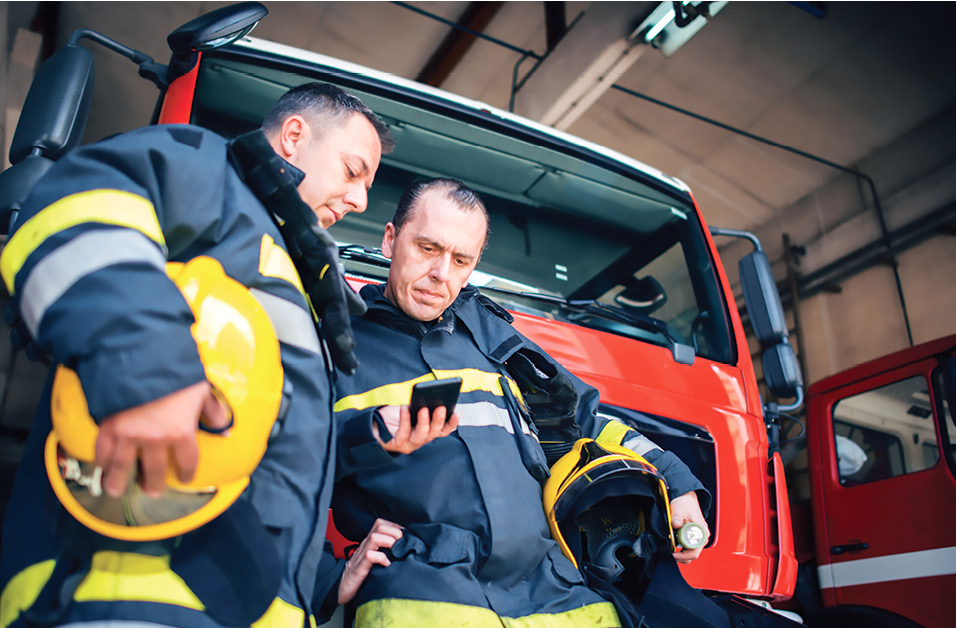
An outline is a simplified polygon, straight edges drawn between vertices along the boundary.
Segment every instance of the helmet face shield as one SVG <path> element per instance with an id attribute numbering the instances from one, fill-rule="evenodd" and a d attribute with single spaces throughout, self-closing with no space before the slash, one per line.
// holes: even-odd
<path id="1" fill-rule="evenodd" d="M 579 567 L 586 563 L 590 568 L 597 568 L 608 581 L 615 581 L 625 569 L 624 554 L 647 555 L 668 547 L 673 551 L 674 547 L 666 485 L 662 477 L 653 466 L 637 454 L 621 446 L 600 444 L 590 439 L 580 439 L 569 453 L 556 462 L 544 490 L 545 509 L 552 535 L 566 556 Z"/>
<path id="2" fill-rule="evenodd" d="M 283 375 L 279 344 L 267 313 L 246 288 L 226 275 L 218 261 L 200 256 L 185 264 L 169 263 L 166 271 L 181 290 L 196 319 L 191 329 L 210 387 L 227 411 L 232 425 L 218 433 L 204 429 L 201 419 L 195 437 L 200 456 L 192 482 L 180 483 L 173 462 L 168 466 L 164 494 L 152 499 L 141 488 L 134 470 L 124 494 L 117 498 L 107 496 L 100 483 L 102 471 L 94 465 L 99 426 L 91 416 L 78 375 L 64 366 L 57 367 L 51 398 L 52 430 L 46 441 L 45 462 L 47 474 L 57 498 L 74 518 L 93 531 L 112 538 L 133 541 L 151 541 L 181 535 L 200 526 L 221 514 L 241 495 L 262 458 L 280 410 L 283 394 Z"/>

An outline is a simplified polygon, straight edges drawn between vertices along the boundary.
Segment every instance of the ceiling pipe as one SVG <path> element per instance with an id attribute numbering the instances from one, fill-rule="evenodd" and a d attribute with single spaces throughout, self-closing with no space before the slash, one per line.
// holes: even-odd
<path id="1" fill-rule="evenodd" d="M 893 270 L 896 287 L 905 323 L 909 344 L 913 346 L 913 337 L 898 267 L 896 253 L 887 228 L 885 217 L 873 179 L 864 173 L 799 149 L 768 139 L 682 108 L 619 85 L 615 84 L 611 87 L 627 94 L 653 103 L 698 120 L 762 143 L 797 155 L 854 176 L 866 183 L 870 190 L 880 227 L 882 244 L 887 253 L 887 258 Z"/>

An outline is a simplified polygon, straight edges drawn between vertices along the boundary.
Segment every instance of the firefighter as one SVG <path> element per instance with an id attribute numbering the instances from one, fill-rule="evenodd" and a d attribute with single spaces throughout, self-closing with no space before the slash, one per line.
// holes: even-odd
<path id="1" fill-rule="evenodd" d="M 318 615 L 325 616 L 337 602 L 354 602 L 357 626 L 467 625 L 472 626 L 621 626 L 613 605 L 586 586 L 581 574 L 551 538 L 542 504 L 542 485 L 549 473 L 543 441 L 553 450 L 564 440 L 569 448 L 581 436 L 638 449 L 667 479 L 677 526 L 690 519 L 706 526 L 697 495 L 708 507 L 709 494 L 678 458 L 622 424 L 597 417 L 598 391 L 577 379 L 511 326 L 511 315 L 466 284 L 488 239 L 488 215 L 478 195 L 456 180 L 438 179 L 417 182 L 404 192 L 392 221 L 386 227 L 381 251 L 392 260 L 386 284 L 361 289 L 369 311 L 353 320 L 361 369 L 336 383 L 335 419 L 340 429 L 333 508 L 337 528 L 348 538 L 365 540 L 357 553 L 339 566 L 340 580 L 332 581 L 333 570 L 323 571 L 326 586 L 317 588 Z M 421 410 L 413 429 L 407 404 L 416 381 L 462 377 L 460 398 L 450 418 L 443 407 Z M 699 548 L 680 556 L 685 561 L 698 556 Z"/>
<path id="2" fill-rule="evenodd" d="M 172 125 L 140 129 L 82 147 L 63 157 L 34 189 L 0 258 L 0 270 L 20 315 L 13 332 L 54 364 L 14 484 L 2 537 L 0 626 L 104 625 L 113 621 L 196 628 L 241 625 L 308 626 L 311 620 L 303 602 L 311 595 L 324 538 L 334 464 L 334 431 L 330 419 L 333 363 L 346 372 L 354 370 L 348 290 L 337 268 L 337 250 L 325 229 L 350 212 L 362 212 L 382 154 L 394 143 L 384 124 L 358 99 L 331 85 L 307 84 L 289 90 L 266 115 L 262 128 L 229 141 L 196 126 Z M 254 324 L 215 316 L 224 303 L 212 298 L 200 308 L 195 299 L 209 284 L 236 281 L 266 314 L 280 360 L 251 374 L 245 385 L 221 384 L 203 347 L 208 325 L 224 334 L 223 344 L 235 344 Z M 254 391 L 272 400 L 255 415 L 268 427 L 248 433 L 238 397 Z M 190 265 L 200 258 L 209 261 L 199 283 L 176 284 L 176 264 Z M 207 512 L 202 491 L 227 501 Z M 72 387 L 60 377 L 74 373 Z"/>

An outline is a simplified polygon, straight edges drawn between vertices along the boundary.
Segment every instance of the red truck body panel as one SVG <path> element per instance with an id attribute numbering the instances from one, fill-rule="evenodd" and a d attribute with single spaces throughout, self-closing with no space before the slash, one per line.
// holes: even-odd
<path id="1" fill-rule="evenodd" d="M 905 382 L 925 383 L 926 394 L 919 390 L 913 398 L 928 395 L 927 405 L 937 413 L 943 406 L 938 388 L 933 385 L 933 373 L 943 356 L 952 355 L 956 346 L 956 334 L 882 357 L 825 379 L 811 387 L 808 396 L 807 450 L 811 484 L 814 545 L 822 600 L 826 607 L 854 605 L 875 608 L 904 617 L 928 627 L 952 626 L 952 600 L 956 592 L 956 544 L 951 533 L 956 516 L 956 479 L 946 453 L 954 441 L 952 417 L 937 417 L 934 431 L 931 416 L 920 416 L 934 435 L 944 452 L 935 460 L 905 460 L 894 471 L 857 480 L 839 470 L 834 422 L 846 424 L 864 417 L 861 410 L 847 418 L 838 418 L 837 404 L 853 403 Z M 905 450 L 911 441 L 933 437 L 912 430 L 888 451 Z M 888 433 L 893 427 L 883 420 L 867 424 L 868 434 Z M 880 455 L 882 451 L 873 448 L 868 456 Z M 941 431 L 940 420 L 949 422 Z M 932 444 L 931 440 L 922 443 L 926 448 Z"/>

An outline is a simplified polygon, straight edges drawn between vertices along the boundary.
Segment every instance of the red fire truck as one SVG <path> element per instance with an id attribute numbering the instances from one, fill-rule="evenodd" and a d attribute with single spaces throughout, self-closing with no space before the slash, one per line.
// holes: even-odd
<path id="1" fill-rule="evenodd" d="M 266 10 L 258 3 L 244 3 L 197 18 L 168 36 L 173 57 L 165 66 L 94 31 L 80 30 L 40 68 L 13 141 L 12 167 L 4 173 L 0 208 L 15 217 L 17 204 L 52 161 L 79 141 L 89 106 L 93 67 L 86 45 L 103 45 L 133 60 L 162 90 L 153 123 L 193 123 L 229 137 L 257 126 L 267 108 L 289 87 L 314 79 L 338 84 L 361 98 L 389 125 L 398 146 L 384 158 L 364 214 L 350 217 L 333 228 L 347 274 L 357 281 L 381 281 L 387 271 L 377 247 L 402 188 L 416 177 L 441 175 L 461 179 L 482 194 L 489 209 L 493 237 L 473 277 L 473 284 L 514 313 L 516 327 L 601 393 L 601 413 L 637 428 L 682 458 L 713 494 L 715 506 L 708 515 L 712 537 L 701 558 L 682 570 L 689 583 L 722 601 L 731 617 L 747 616 L 748 625 L 789 625 L 791 621 L 746 600 L 765 602 L 792 596 L 797 572 L 782 459 L 775 446 L 779 410 L 800 405 L 802 385 L 767 259 L 752 234 L 708 227 L 689 189 L 680 181 L 625 156 L 492 107 L 416 83 L 302 50 L 245 36 Z M 774 399 L 795 400 L 787 407 L 761 398 L 744 328 L 714 238 L 745 237 L 756 248 L 738 264 L 750 321 L 763 347 L 763 374 Z"/>
<path id="2" fill-rule="evenodd" d="M 956 400 L 956 334 L 875 359 L 811 385 L 807 397 L 805 446 L 788 465 L 792 489 L 795 537 L 801 577 L 795 597 L 812 626 L 944 627 L 952 625 L 951 601 L 956 591 L 956 545 L 951 534 L 956 515 L 956 425 L 952 416 Z"/>

